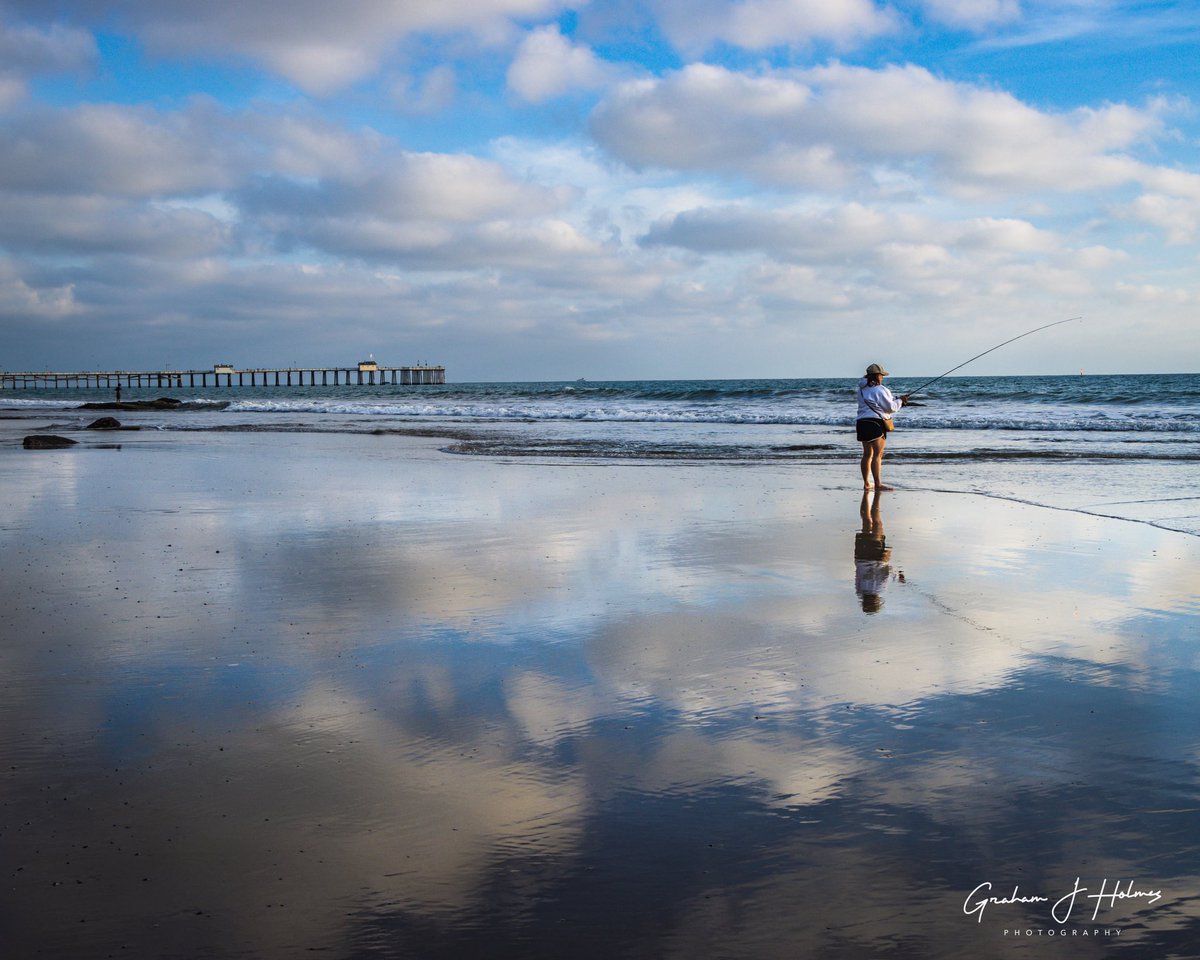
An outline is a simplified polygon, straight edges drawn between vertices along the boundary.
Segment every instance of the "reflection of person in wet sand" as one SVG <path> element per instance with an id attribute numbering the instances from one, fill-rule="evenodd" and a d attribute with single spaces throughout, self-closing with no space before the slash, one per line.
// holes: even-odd
<path id="1" fill-rule="evenodd" d="M 880 499 L 879 490 L 864 492 L 860 506 L 862 529 L 855 536 L 855 590 L 861 601 L 863 612 L 876 613 L 883 605 L 882 592 L 891 578 L 891 549 L 886 546 L 883 526 L 880 514 Z M 905 577 L 901 572 L 896 578 L 903 583 Z"/>

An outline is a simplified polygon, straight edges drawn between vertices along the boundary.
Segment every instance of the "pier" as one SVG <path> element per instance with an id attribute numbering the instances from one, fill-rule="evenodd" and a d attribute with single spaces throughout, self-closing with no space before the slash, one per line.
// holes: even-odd
<path id="1" fill-rule="evenodd" d="M 383 366 L 370 361 L 348 366 L 235 369 L 232 365 L 218 364 L 209 369 L 169 371 L 33 372 L 0 372 L 0 389 L 113 388 L 117 386 L 155 388 L 226 388 L 236 386 L 311 386 L 438 385 L 445 383 L 445 368 L 439 365 Z"/>

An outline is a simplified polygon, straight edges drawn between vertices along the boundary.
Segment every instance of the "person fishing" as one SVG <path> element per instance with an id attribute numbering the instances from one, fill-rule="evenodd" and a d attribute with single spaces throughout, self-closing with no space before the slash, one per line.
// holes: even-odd
<path id="1" fill-rule="evenodd" d="M 858 383 L 858 409 L 856 425 L 857 438 L 863 445 L 861 468 L 865 490 L 890 490 L 894 488 L 882 484 L 880 477 L 881 465 L 887 434 L 892 428 L 892 414 L 908 403 L 911 397 L 972 362 L 1015 341 L 1061 324 L 1082 320 L 1081 315 L 1048 323 L 1010 338 L 974 356 L 897 398 L 882 383 L 882 377 L 889 375 L 879 364 L 874 363 L 867 367 L 865 376 Z"/>
<path id="2" fill-rule="evenodd" d="M 858 406 L 856 424 L 856 436 L 864 448 L 860 465 L 865 490 L 894 490 L 881 482 L 881 467 L 888 433 L 892 428 L 892 415 L 907 404 L 909 395 L 895 396 L 882 382 L 883 377 L 890 375 L 877 363 L 872 363 L 866 369 L 864 377 L 859 380 L 857 390 Z"/>

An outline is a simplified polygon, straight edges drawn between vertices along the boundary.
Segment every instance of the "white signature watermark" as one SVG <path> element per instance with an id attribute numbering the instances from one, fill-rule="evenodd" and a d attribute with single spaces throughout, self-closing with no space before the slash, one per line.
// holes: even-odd
<path id="1" fill-rule="evenodd" d="M 1018 885 L 1014 885 L 1011 895 L 1003 896 L 992 895 L 993 885 L 989 880 L 981 883 L 968 894 L 963 904 L 963 914 L 976 916 L 977 922 L 981 923 L 986 909 L 993 905 L 1036 904 L 1051 903 L 1050 916 L 1057 924 L 1065 924 L 1070 920 L 1078 904 L 1083 906 L 1086 913 L 1086 901 L 1095 900 L 1090 919 L 1094 923 L 1105 903 L 1111 909 L 1115 907 L 1118 901 L 1144 901 L 1147 905 L 1157 903 L 1162 897 L 1161 890 L 1140 890 L 1133 881 L 1118 880 L 1110 886 L 1109 879 L 1103 879 L 1097 892 L 1089 892 L 1089 887 L 1081 885 L 1081 879 L 1077 876 L 1073 890 L 1056 899 L 1038 894 L 1022 894 Z"/>

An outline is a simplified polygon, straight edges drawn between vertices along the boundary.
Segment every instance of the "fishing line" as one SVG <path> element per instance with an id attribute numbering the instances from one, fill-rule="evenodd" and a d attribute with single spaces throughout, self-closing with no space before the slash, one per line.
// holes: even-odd
<path id="1" fill-rule="evenodd" d="M 1055 321 L 1038 327 L 1007 340 L 988 349 L 961 363 L 942 374 L 930 380 L 911 391 L 906 391 L 905 395 L 910 397 L 953 372 L 981 357 L 1019 339 L 1048 328 L 1076 320 L 1083 320 L 1082 315 L 1063 320 Z"/>

